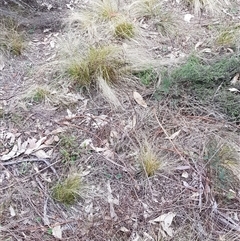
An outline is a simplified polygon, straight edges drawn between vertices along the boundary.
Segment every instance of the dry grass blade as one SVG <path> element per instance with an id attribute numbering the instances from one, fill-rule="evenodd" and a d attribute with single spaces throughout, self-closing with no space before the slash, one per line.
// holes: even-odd
<path id="1" fill-rule="evenodd" d="M 101 92 L 103 93 L 103 95 L 107 100 L 110 104 L 116 108 L 121 107 L 121 104 L 113 88 L 110 87 L 106 80 L 101 77 L 98 77 L 97 79 L 97 83 Z"/>

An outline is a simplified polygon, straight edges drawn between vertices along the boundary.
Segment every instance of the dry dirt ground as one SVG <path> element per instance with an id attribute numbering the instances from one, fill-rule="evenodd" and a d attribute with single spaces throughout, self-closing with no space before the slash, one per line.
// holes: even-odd
<path id="1" fill-rule="evenodd" d="M 63 23 L 65 18 L 78 9 L 83 12 L 91 1 L 60 1 L 56 3 L 49 0 L 38 13 L 29 13 L 19 18 L 20 31 L 24 31 L 25 47 L 20 55 L 3 52 L 1 56 L 0 75 L 0 240 L 8 241 L 19 240 L 116 240 L 176 240 L 180 241 L 201 240 L 240 240 L 240 208 L 239 169 L 240 134 L 239 120 L 231 121 L 223 114 L 210 106 L 203 105 L 192 96 L 185 96 L 176 108 L 173 96 L 156 91 L 161 85 L 161 74 L 163 69 L 168 71 L 186 60 L 187 56 L 193 52 L 201 53 L 206 52 L 209 58 L 220 56 L 223 52 L 231 55 L 235 50 L 228 46 L 215 45 L 214 40 L 217 33 L 214 25 L 239 23 L 240 11 L 238 1 L 234 6 L 234 11 L 228 11 L 221 16 L 202 13 L 200 17 L 180 1 L 163 1 L 164 12 L 173 14 L 175 23 L 166 27 L 168 31 L 172 25 L 177 33 L 173 36 L 171 31 L 165 35 L 157 29 L 154 21 L 145 17 L 132 19 L 139 28 L 138 36 L 129 41 L 102 37 L 89 39 L 88 32 L 81 33 L 81 45 L 112 42 L 133 52 L 137 68 L 142 68 L 149 57 L 156 71 L 155 79 L 148 85 L 141 83 L 139 75 L 125 75 L 113 87 L 119 103 L 112 103 L 102 92 L 98 86 L 94 85 L 87 89 L 81 88 L 63 71 L 61 53 L 63 40 L 69 35 L 69 27 Z M 75 175 L 81 176 L 81 187 L 73 204 L 66 205 L 53 198 L 54 187 L 66 178 Z M 146 146 L 150 146 L 149 151 L 155 154 L 160 164 L 153 175 L 146 175 L 142 160 Z M 195 15 L 189 22 L 185 18 L 187 13 Z M 142 96 L 143 100 L 133 95 L 134 90 Z M 121 7 L 129 6 L 132 1 L 126 1 Z"/>

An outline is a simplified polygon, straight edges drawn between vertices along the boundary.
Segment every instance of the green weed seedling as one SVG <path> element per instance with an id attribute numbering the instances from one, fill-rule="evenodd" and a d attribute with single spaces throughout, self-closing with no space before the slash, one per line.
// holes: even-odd
<path id="1" fill-rule="evenodd" d="M 157 77 L 157 73 L 151 68 L 144 70 L 137 73 L 134 75 L 136 76 L 140 79 L 141 83 L 147 86 L 151 85 L 152 83 L 156 81 Z"/>
<path id="2" fill-rule="evenodd" d="M 37 87 L 32 94 L 32 98 L 33 102 L 38 103 L 45 102 L 45 101 L 51 94 L 48 90 L 40 87 Z"/>
<path id="3" fill-rule="evenodd" d="M 211 106 L 228 116 L 228 119 L 232 121 L 240 121 L 240 113 L 239 104 L 240 100 L 239 95 L 236 95 L 229 91 L 230 82 L 234 75 L 240 71 L 240 58 L 236 55 L 228 56 L 223 56 L 217 60 L 205 61 L 195 55 L 191 55 L 185 63 L 169 73 L 167 72 L 163 73 L 161 85 L 158 91 L 157 90 L 158 95 L 172 97 L 173 100 L 177 100 L 180 104 L 182 96 L 192 96 L 203 104 Z"/>

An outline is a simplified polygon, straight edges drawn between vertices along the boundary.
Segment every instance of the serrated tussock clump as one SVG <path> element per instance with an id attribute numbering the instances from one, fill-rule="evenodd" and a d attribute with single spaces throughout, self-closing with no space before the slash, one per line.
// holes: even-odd
<path id="1" fill-rule="evenodd" d="M 15 55 L 21 55 L 22 52 L 24 48 L 25 47 L 23 34 L 17 31 L 17 28 L 14 23 L 10 22 L 10 24 L 8 24 L 0 23 L 0 30 L 1 28 L 0 35 L 0 49 L 4 51 L 4 50 L 11 53 Z"/>
<path id="2" fill-rule="evenodd" d="M 120 22 L 122 23 L 118 23 L 115 27 L 115 33 L 116 37 L 124 39 L 128 39 L 134 37 L 135 33 L 134 26 L 132 23 L 126 22 Z"/>
<path id="3" fill-rule="evenodd" d="M 163 164 L 159 159 L 156 152 L 147 144 L 140 150 L 140 153 L 139 158 L 141 167 L 143 171 L 146 175 L 148 177 L 153 176 L 157 171 L 163 167 Z"/>
<path id="4" fill-rule="evenodd" d="M 76 174 L 70 174 L 66 179 L 61 182 L 60 182 L 55 186 L 53 188 L 52 195 L 55 200 L 62 203 L 66 205 L 70 205 L 74 204 L 81 195 L 82 185 L 82 181 L 80 175 Z"/>
<path id="5" fill-rule="evenodd" d="M 230 6 L 230 1 L 226 0 L 184 0 L 194 11 L 194 13 L 200 15 L 203 10 L 212 14 L 220 13 L 224 7 L 226 7 L 225 8 Z"/>
<path id="6" fill-rule="evenodd" d="M 239 166 L 240 166 L 239 159 L 239 155 L 237 151 L 230 144 L 218 142 L 216 139 L 213 138 L 209 140 L 206 146 L 205 158 L 206 162 L 206 166 L 208 170 L 212 185 L 217 195 L 221 195 L 226 198 L 229 199 L 233 198 L 234 193 L 236 194 L 240 183 L 240 179 Z"/>
<path id="7" fill-rule="evenodd" d="M 154 18 L 160 15 L 162 7 L 160 1 L 156 0 L 136 0 L 138 1 L 134 1 L 130 6 L 130 11 L 132 15 L 138 18 L 144 17 L 147 18 Z"/>
<path id="8" fill-rule="evenodd" d="M 121 57 L 117 49 L 113 47 L 109 46 L 103 46 L 105 47 L 90 48 L 88 52 L 84 57 L 79 59 L 75 59 L 68 67 L 67 71 L 78 84 L 83 85 L 89 85 L 97 81 L 98 76 L 104 78 L 108 83 L 112 83 L 117 81 L 119 77 L 123 72 L 124 62 Z"/>

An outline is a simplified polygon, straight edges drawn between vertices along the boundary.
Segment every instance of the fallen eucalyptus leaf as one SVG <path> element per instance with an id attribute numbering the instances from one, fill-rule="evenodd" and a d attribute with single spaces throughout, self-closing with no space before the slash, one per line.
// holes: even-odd
<path id="1" fill-rule="evenodd" d="M 147 104 L 146 103 L 143 99 L 142 97 L 138 92 L 134 91 L 133 94 L 133 96 L 135 100 L 137 103 L 145 108 L 147 108 Z"/>

